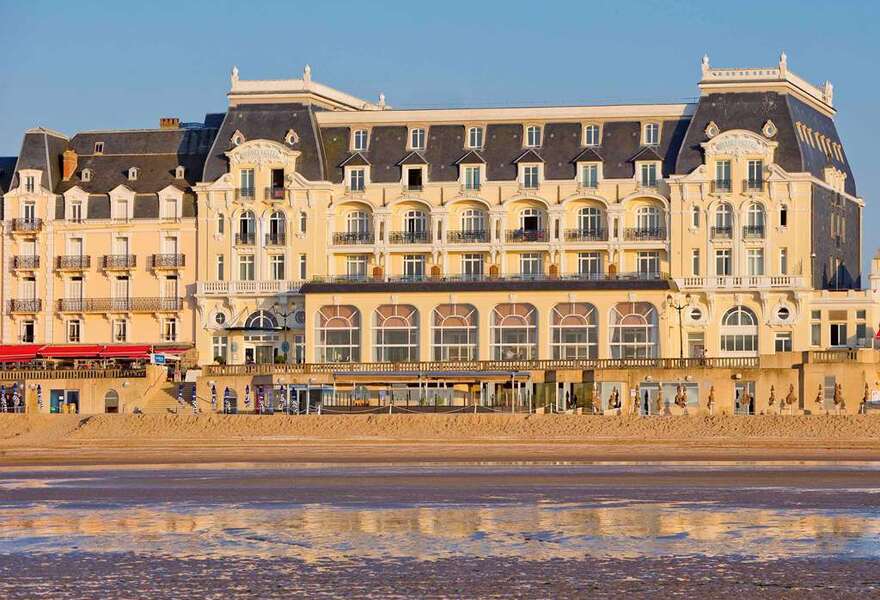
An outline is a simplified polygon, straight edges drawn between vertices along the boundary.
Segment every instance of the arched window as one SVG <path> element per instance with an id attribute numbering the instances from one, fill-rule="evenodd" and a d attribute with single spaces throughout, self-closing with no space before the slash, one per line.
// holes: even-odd
<path id="1" fill-rule="evenodd" d="M 360 362 L 360 313 L 356 307 L 348 305 L 328 305 L 320 308 L 316 316 L 316 354 L 318 362 Z"/>
<path id="2" fill-rule="evenodd" d="M 722 318 L 720 332 L 721 349 L 722 353 L 744 356 L 755 356 L 758 352 L 758 334 L 757 319 L 753 311 L 743 306 L 739 305 L 728 310 Z"/>
<path id="3" fill-rule="evenodd" d="M 732 227 L 732 208 L 729 203 L 723 202 L 718 205 L 715 212 L 715 229 L 721 232 L 729 232 Z"/>
<path id="4" fill-rule="evenodd" d="M 636 212 L 637 229 L 644 231 L 656 231 L 662 229 L 660 209 L 654 206 L 639 206 Z"/>
<path id="5" fill-rule="evenodd" d="M 537 311 L 533 305 L 521 303 L 497 304 L 492 312 L 491 329 L 491 339 L 492 355 L 494 360 L 533 360 L 537 358 Z"/>
<path id="6" fill-rule="evenodd" d="M 427 229 L 427 216 L 424 211 L 416 210 L 409 210 L 404 215 L 404 229 L 407 234 L 423 234 Z"/>
<path id="7" fill-rule="evenodd" d="M 765 222 L 765 212 L 763 206 L 757 202 L 751 202 L 748 207 L 747 214 L 747 225 L 750 229 L 759 230 L 757 229 L 763 230 Z"/>
<path id="8" fill-rule="evenodd" d="M 278 328 L 278 324 L 274 315 L 264 310 L 259 310 L 249 315 L 245 322 L 245 328 L 251 330 L 269 330 Z"/>
<path id="9" fill-rule="evenodd" d="M 286 218 L 283 212 L 279 211 L 275 211 L 270 215 L 269 226 L 269 235 L 272 243 L 284 243 L 286 228 Z"/>
<path id="10" fill-rule="evenodd" d="M 554 359 L 590 359 L 598 357 L 598 334 L 596 310 L 593 305 L 586 303 L 560 303 L 553 307 L 551 324 L 552 328 L 551 346 Z"/>
<path id="11" fill-rule="evenodd" d="M 409 362 L 418 361 L 419 339 L 419 317 L 417 309 L 410 305 L 381 305 L 374 311 L 374 330 L 375 350 L 374 354 L 376 362 Z"/>
<path id="12" fill-rule="evenodd" d="M 587 146 L 596 146 L 600 145 L 600 130 L 598 126 L 593 124 L 585 126 L 584 133 L 584 144 Z"/>
<path id="13" fill-rule="evenodd" d="M 543 228 L 543 212 L 537 208 L 530 207 L 522 209 L 519 216 L 520 228 L 524 231 L 536 231 Z"/>
<path id="14" fill-rule="evenodd" d="M 611 329 L 611 352 L 612 358 L 620 359 L 639 358 L 652 358 L 658 356 L 658 317 L 656 308 L 651 303 L 641 302 L 629 302 L 618 304 L 612 308 L 610 325 Z"/>
<path id="15" fill-rule="evenodd" d="M 602 211 L 597 207 L 584 207 L 578 210 L 578 227 L 580 232 L 597 233 L 602 230 Z"/>
<path id="16" fill-rule="evenodd" d="M 363 211 L 352 211 L 347 214 L 346 219 L 346 232 L 352 234 L 365 234 L 370 232 L 370 221 L 369 214 Z"/>
<path id="17" fill-rule="evenodd" d="M 478 313 L 475 307 L 469 304 L 442 304 L 434 308 L 432 315 L 432 333 L 433 361 L 451 361 L 478 360 Z"/>
<path id="18" fill-rule="evenodd" d="M 472 233 L 483 232 L 486 228 L 486 224 L 485 213 L 478 209 L 469 208 L 464 210 L 461 214 L 461 229 L 465 232 Z"/>
<path id="19" fill-rule="evenodd" d="M 112 389 L 106 392 L 104 400 L 105 409 L 105 413 L 119 413 L 119 394 L 114 390 Z"/>
<path id="20" fill-rule="evenodd" d="M 243 243 L 253 243 L 254 241 L 256 225 L 256 220 L 253 211 L 247 210 L 242 213 L 239 219 L 239 241 Z"/>

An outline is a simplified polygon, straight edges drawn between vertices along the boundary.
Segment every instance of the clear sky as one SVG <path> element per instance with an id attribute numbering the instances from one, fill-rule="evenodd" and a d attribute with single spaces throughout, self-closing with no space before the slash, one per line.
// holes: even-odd
<path id="1" fill-rule="evenodd" d="M 299 78 L 304 64 L 311 63 L 313 79 L 366 99 L 376 99 L 381 90 L 394 107 L 472 106 L 680 101 L 696 97 L 700 57 L 707 52 L 714 66 L 775 66 L 781 50 L 787 51 L 790 69 L 813 83 L 830 79 L 835 86 L 837 125 L 855 174 L 859 193 L 866 201 L 863 248 L 866 262 L 880 245 L 877 167 L 870 167 L 880 129 L 876 115 L 880 93 L 880 2 L 789 0 L 716 3 L 667 0 L 632 2 L 549 1 L 537 2 L 445 0 L 441 2 L 247 1 L 56 2 L 0 0 L 4 60 L 0 84 L 0 156 L 17 154 L 24 128 L 40 125 L 70 134 L 85 129 L 155 127 L 160 116 L 178 116 L 183 120 L 200 120 L 204 113 L 224 110 L 231 66 L 237 64 L 242 78 Z"/>

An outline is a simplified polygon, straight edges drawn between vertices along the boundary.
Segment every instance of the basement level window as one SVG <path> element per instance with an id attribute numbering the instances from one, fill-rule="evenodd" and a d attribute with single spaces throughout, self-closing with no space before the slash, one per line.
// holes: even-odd
<path id="1" fill-rule="evenodd" d="M 94 146 L 94 153 L 97 154 L 102 154 L 104 151 L 104 143 L 102 142 L 96 142 Z"/>

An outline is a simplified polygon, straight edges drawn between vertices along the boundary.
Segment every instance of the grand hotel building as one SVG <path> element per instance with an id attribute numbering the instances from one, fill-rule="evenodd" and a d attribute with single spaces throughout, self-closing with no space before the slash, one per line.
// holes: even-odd
<path id="1" fill-rule="evenodd" d="M 26 131 L 18 158 L 0 159 L 0 189 L 3 193 L 1 342 L 192 344 L 201 364 L 288 361 L 306 363 L 757 356 L 782 352 L 871 345 L 879 312 L 872 291 L 860 291 L 862 201 L 835 126 L 831 84 L 810 85 L 789 70 L 784 54 L 776 67 L 753 69 L 714 68 L 703 58 L 698 99 L 693 103 L 474 109 L 400 110 L 360 99 L 313 81 L 308 66 L 299 80 L 245 80 L 233 69 L 227 111 L 190 124 L 163 118 L 158 129 L 80 132 L 71 137 L 43 127 Z"/>

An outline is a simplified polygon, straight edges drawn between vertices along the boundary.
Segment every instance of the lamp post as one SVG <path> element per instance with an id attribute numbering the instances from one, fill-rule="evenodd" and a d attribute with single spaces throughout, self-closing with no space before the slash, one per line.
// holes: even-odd
<path id="1" fill-rule="evenodd" d="M 288 300 L 284 305 L 277 302 L 273 305 L 273 310 L 276 315 L 282 319 L 283 339 L 285 349 L 285 363 L 289 362 L 290 347 L 287 334 L 289 328 L 288 325 L 288 318 L 296 312 L 294 308 L 290 304 Z"/>
<path id="2" fill-rule="evenodd" d="M 683 343 L 683 328 L 682 311 L 690 305 L 691 299 L 691 295 L 689 294 L 685 295 L 685 304 L 677 304 L 671 294 L 667 296 L 667 305 L 671 308 L 676 310 L 678 314 L 679 330 L 679 339 L 680 359 L 684 360 Z"/>

